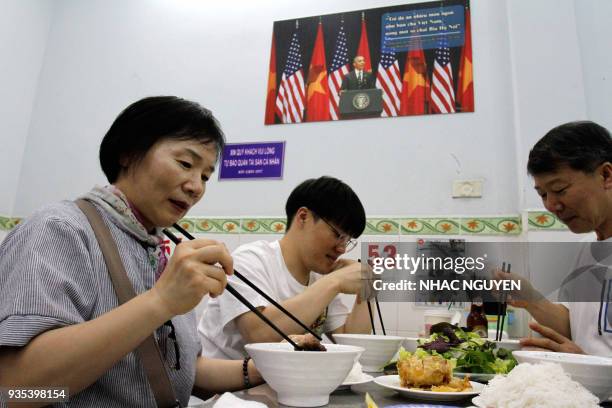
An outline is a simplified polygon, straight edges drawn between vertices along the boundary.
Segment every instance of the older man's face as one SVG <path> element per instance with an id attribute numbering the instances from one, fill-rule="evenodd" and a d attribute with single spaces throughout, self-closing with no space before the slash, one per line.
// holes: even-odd
<path id="1" fill-rule="evenodd" d="M 600 165 L 593 173 L 587 173 L 564 166 L 553 172 L 534 176 L 535 188 L 547 210 L 555 214 L 573 233 L 583 233 L 595 231 L 599 234 L 609 229 L 612 222 L 612 215 L 609 209 L 612 195 L 610 187 L 610 165 Z"/>

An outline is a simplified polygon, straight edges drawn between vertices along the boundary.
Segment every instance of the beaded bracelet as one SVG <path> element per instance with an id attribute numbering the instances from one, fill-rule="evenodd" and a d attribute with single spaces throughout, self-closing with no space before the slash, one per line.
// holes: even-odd
<path id="1" fill-rule="evenodd" d="M 247 388 L 251 388 L 251 384 L 249 380 L 248 373 L 248 363 L 251 358 L 252 357 L 248 356 L 244 358 L 242 366 L 243 379 L 243 383 L 246 389 Z"/>

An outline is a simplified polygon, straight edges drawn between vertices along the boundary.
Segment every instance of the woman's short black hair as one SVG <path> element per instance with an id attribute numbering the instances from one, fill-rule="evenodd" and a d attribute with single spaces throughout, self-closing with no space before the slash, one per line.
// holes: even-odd
<path id="1" fill-rule="evenodd" d="M 344 232 L 355 238 L 361 235 L 365 228 L 366 217 L 364 207 L 355 192 L 346 184 L 340 180 L 326 175 L 316 179 L 309 179 L 301 183 L 293 190 L 288 199 L 285 207 L 287 216 L 287 231 L 291 226 L 293 219 L 299 208 L 306 207 L 327 221 L 335 224 Z"/>
<path id="2" fill-rule="evenodd" d="M 561 167 L 568 166 L 573 169 L 589 173 L 593 172 L 599 165 L 607 161 L 612 162 L 612 141 L 609 131 L 603 127 L 591 121 L 577 121 L 564 124 L 554 128 L 538 141 L 530 151 L 527 167 L 529 175 L 536 175 L 554 172 Z"/>
<path id="3" fill-rule="evenodd" d="M 142 99 L 132 104 L 119 114 L 102 140 L 99 155 L 101 167 L 110 183 L 114 183 L 118 178 L 123 167 L 119 161 L 125 157 L 132 162 L 142 159 L 150 148 L 157 142 L 164 139 L 197 140 L 207 144 L 212 143 L 216 144 L 218 156 L 222 151 L 225 144 L 225 138 L 218 122 L 210 111 L 197 103 L 173 96 L 156 96 Z"/>

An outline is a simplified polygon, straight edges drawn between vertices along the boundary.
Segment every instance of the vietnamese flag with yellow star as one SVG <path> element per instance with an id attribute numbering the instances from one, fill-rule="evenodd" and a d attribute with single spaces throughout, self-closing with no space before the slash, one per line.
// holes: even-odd
<path id="1" fill-rule="evenodd" d="M 471 34 L 470 13 L 470 9 L 466 7 L 465 16 L 465 21 L 464 44 L 461 57 L 456 97 L 456 101 L 460 107 L 461 112 L 474 112 L 473 74 L 472 71 L 472 57 Z"/>
<path id="2" fill-rule="evenodd" d="M 400 115 L 416 115 L 425 114 L 425 103 L 427 92 L 427 71 L 424 53 L 420 46 L 409 51 L 407 55 L 403 78 L 402 92 L 400 98 Z"/>
<path id="3" fill-rule="evenodd" d="M 276 87 L 276 62 L 275 37 L 273 32 L 272 40 L 271 53 L 269 71 L 267 94 L 266 104 L 265 119 L 264 124 L 275 124 L 275 115 Z"/>
<path id="4" fill-rule="evenodd" d="M 307 94 L 306 121 L 323 121 L 330 120 L 329 103 L 329 92 L 323 34 L 322 24 L 319 21 L 315 44 L 308 72 L 307 85 Z"/>

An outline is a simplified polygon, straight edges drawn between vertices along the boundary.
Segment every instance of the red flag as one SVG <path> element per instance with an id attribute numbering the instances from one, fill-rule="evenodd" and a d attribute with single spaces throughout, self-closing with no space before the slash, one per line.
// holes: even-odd
<path id="1" fill-rule="evenodd" d="M 265 119 L 264 124 L 275 124 L 275 112 L 276 90 L 276 62 L 275 39 L 274 33 L 273 32 L 272 39 L 268 83 L 266 104 Z"/>
<path id="2" fill-rule="evenodd" d="M 472 65 L 471 27 L 470 18 L 470 9 L 466 7 L 465 16 L 465 40 L 462 52 L 458 77 L 457 94 L 457 100 L 462 112 L 474 112 L 474 106 L 473 82 Z"/>
<path id="3" fill-rule="evenodd" d="M 358 49 L 356 56 L 363 56 L 365 59 L 365 65 L 364 69 L 367 73 L 372 71 L 370 56 L 369 44 L 367 34 L 366 24 L 364 15 L 362 13 L 361 34 Z"/>
<path id="4" fill-rule="evenodd" d="M 419 47 L 408 52 L 404 71 L 403 80 L 400 109 L 400 115 L 419 115 L 425 113 L 425 103 L 427 91 L 427 73 L 425 57 L 422 48 Z"/>
<path id="5" fill-rule="evenodd" d="M 329 92 L 323 34 L 322 23 L 319 21 L 318 29 L 313 52 L 309 68 L 307 82 L 307 94 L 306 121 L 319 121 L 330 120 L 329 103 Z"/>

